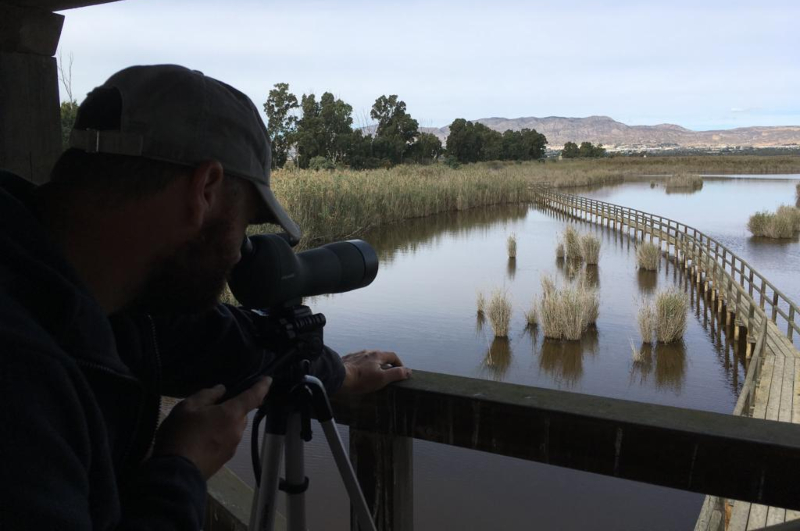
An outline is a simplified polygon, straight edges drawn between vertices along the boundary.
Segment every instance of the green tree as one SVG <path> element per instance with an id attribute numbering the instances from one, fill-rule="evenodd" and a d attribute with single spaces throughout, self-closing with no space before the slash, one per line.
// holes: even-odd
<path id="1" fill-rule="evenodd" d="M 429 133 L 421 132 L 417 137 L 411 146 L 408 153 L 408 158 L 417 163 L 426 164 L 435 160 L 442 154 L 442 142 L 434 135 Z"/>
<path id="2" fill-rule="evenodd" d="M 562 158 L 577 158 L 579 155 L 579 148 L 577 144 L 573 142 L 566 142 L 561 154 Z"/>
<path id="3" fill-rule="evenodd" d="M 449 133 L 446 142 L 446 152 L 449 158 L 453 158 L 460 163 L 476 162 L 478 159 L 478 154 L 480 147 L 480 139 L 475 130 L 474 124 L 462 118 L 457 118 L 449 125 Z"/>
<path id="4" fill-rule="evenodd" d="M 295 136 L 297 148 L 299 167 L 307 168 L 311 160 L 316 157 L 323 157 L 334 164 L 345 162 L 353 141 L 363 142 L 363 138 L 355 138 L 352 126 L 352 107 L 341 100 L 336 98 L 331 93 L 325 92 L 318 102 L 314 94 L 302 95 L 301 102 L 302 116 L 297 122 L 297 127 Z"/>
<path id="5" fill-rule="evenodd" d="M 271 139 L 272 159 L 272 168 L 279 168 L 284 166 L 288 158 L 288 152 L 294 140 L 294 135 L 296 131 L 297 118 L 292 112 L 299 107 L 296 96 L 289 91 L 289 85 L 285 83 L 277 83 L 269 93 L 268 99 L 263 105 L 268 121 L 267 130 Z"/>
<path id="6" fill-rule="evenodd" d="M 407 113 L 406 104 L 395 95 L 386 96 L 382 94 L 374 103 L 370 113 L 371 118 L 377 121 L 377 127 L 373 147 L 374 152 L 379 156 L 387 159 L 394 164 L 401 163 L 414 141 L 419 135 L 418 122 Z"/>

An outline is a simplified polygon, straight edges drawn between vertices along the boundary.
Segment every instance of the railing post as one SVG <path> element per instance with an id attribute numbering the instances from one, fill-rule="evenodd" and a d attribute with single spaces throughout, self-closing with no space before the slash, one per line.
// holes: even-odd
<path id="1" fill-rule="evenodd" d="M 793 327 L 795 313 L 794 306 L 790 304 L 789 312 L 787 320 L 787 335 L 789 340 L 792 341 L 793 339 L 794 325 Z"/>
<path id="2" fill-rule="evenodd" d="M 350 457 L 359 482 L 378 531 L 410 531 L 413 527 L 413 440 L 409 438 L 377 433 L 350 428 Z M 351 513 L 351 531 L 360 531 L 355 514 Z"/>

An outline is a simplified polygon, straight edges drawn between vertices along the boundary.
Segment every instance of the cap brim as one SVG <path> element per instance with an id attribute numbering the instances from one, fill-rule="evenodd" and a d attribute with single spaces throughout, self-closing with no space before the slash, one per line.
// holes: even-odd
<path id="1" fill-rule="evenodd" d="M 261 197 L 264 201 L 268 215 L 272 220 L 283 228 L 289 237 L 293 245 L 300 241 L 302 235 L 302 231 L 297 223 L 294 222 L 278 201 L 269 187 L 261 183 L 253 183 Z"/>

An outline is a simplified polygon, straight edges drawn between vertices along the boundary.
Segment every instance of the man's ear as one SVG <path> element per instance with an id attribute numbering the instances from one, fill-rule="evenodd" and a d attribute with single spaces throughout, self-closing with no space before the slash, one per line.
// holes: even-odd
<path id="1" fill-rule="evenodd" d="M 224 176 L 223 166 L 217 161 L 211 159 L 200 164 L 192 170 L 189 181 L 187 202 L 191 225 L 198 228 L 202 227 L 206 219 L 214 210 L 222 199 Z"/>

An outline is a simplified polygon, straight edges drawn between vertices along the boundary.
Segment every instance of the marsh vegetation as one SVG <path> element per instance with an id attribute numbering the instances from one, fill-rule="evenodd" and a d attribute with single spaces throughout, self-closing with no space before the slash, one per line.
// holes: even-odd
<path id="1" fill-rule="evenodd" d="M 661 252 L 658 246 L 650 242 L 641 242 L 636 249 L 636 257 L 638 268 L 648 271 L 656 271 L 659 265 L 661 256 Z"/>
<path id="2" fill-rule="evenodd" d="M 793 206 L 783 205 L 778 208 L 776 212 L 762 211 L 751 216 L 748 222 L 748 229 L 754 236 L 763 237 L 774 239 L 791 239 L 800 229 L 800 208 Z"/>

